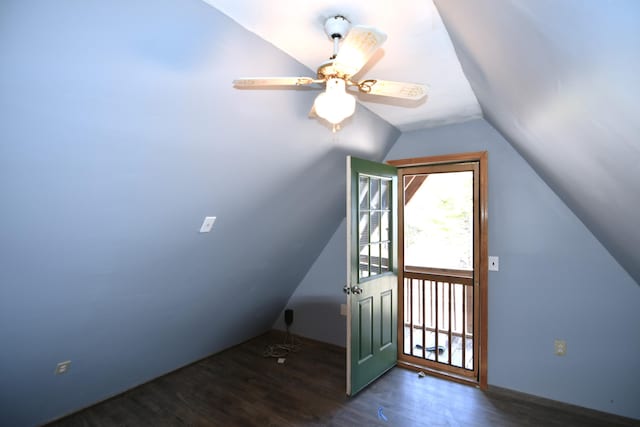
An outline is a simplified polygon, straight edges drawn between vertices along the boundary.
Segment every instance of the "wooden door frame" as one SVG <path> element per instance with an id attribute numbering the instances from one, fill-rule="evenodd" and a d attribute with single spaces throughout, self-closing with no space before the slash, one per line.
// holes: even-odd
<path id="1" fill-rule="evenodd" d="M 479 229 L 479 273 L 478 282 L 480 304 L 478 316 L 479 320 L 479 342 L 478 379 L 474 381 L 445 373 L 428 372 L 436 376 L 440 376 L 460 382 L 479 386 L 483 390 L 487 390 L 488 322 L 488 193 L 488 151 L 461 153 L 415 158 L 392 160 L 387 163 L 398 168 L 452 164 L 467 162 L 478 162 L 479 166 Z M 399 269 L 404 267 L 398 264 L 398 296 L 400 292 L 400 287 L 404 286 L 403 277 Z M 399 365 L 413 369 L 424 369 L 421 367 L 399 361 Z M 404 333 L 404 322 L 398 321 L 398 337 Z M 398 213 L 398 230 L 400 235 L 400 227 L 404 227 L 404 219 Z M 398 242 L 399 260 L 404 258 L 400 254 L 403 250 L 404 246 Z M 400 191 L 398 191 L 398 209 L 402 203 Z M 402 354 L 403 349 L 398 348 L 398 354 Z M 398 319 L 402 318 L 399 312 Z"/>

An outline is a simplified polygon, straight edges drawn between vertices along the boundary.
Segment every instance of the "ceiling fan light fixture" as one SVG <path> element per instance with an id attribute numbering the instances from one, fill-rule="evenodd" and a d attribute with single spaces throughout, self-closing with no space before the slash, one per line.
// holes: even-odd
<path id="1" fill-rule="evenodd" d="M 358 25 L 352 26 L 347 18 L 341 15 L 335 15 L 325 21 L 325 32 L 334 45 L 333 55 L 318 67 L 316 77 L 258 77 L 237 79 L 233 81 L 235 87 L 243 89 L 252 89 L 283 86 L 295 87 L 300 86 L 326 84 L 326 90 L 315 99 L 311 115 L 322 119 L 332 125 L 334 133 L 340 129 L 340 124 L 355 113 L 356 105 L 356 98 L 345 90 L 347 85 L 357 87 L 358 91 L 369 95 L 402 99 L 417 103 L 426 97 L 427 86 L 421 84 L 373 79 L 358 81 L 354 78 L 370 60 L 387 38 L 385 33 L 374 27 Z"/>
<path id="2" fill-rule="evenodd" d="M 340 78 L 329 78 L 326 83 L 326 91 L 317 96 L 314 102 L 314 108 L 317 115 L 333 125 L 337 125 L 347 118 L 354 114 L 356 106 L 356 101 L 354 96 L 346 93 L 346 84 L 344 80 Z"/>

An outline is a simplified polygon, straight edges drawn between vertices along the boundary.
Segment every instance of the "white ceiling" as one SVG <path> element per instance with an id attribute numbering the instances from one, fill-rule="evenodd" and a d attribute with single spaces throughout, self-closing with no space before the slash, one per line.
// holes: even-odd
<path id="1" fill-rule="evenodd" d="M 310 69 L 310 76 L 315 77 L 316 68 L 332 54 L 332 44 L 324 32 L 323 25 L 326 18 L 337 15 L 346 16 L 354 25 L 372 25 L 388 34 L 388 40 L 357 77 L 421 83 L 429 86 L 427 101 L 416 105 L 411 105 L 386 98 L 359 96 L 361 103 L 391 124 L 404 131 L 467 120 L 481 115 L 480 107 L 461 67 L 448 34 L 437 10 L 432 1 L 418 0 L 356 0 L 346 3 L 334 0 L 303 2 L 292 0 L 274 0 L 259 2 L 252 0 L 204 0 L 249 30 L 274 45 Z M 255 63 L 242 77 L 264 76 L 259 63 Z"/>

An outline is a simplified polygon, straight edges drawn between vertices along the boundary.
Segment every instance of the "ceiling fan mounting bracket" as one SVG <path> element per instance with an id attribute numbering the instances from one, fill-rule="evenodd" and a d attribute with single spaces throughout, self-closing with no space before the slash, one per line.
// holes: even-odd
<path id="1" fill-rule="evenodd" d="M 320 65 L 317 71 L 317 79 L 320 81 L 326 81 L 332 78 L 337 78 L 341 79 L 345 81 L 346 86 L 359 86 L 359 84 L 354 82 L 350 80 L 349 76 L 345 74 L 338 71 L 334 66 L 333 60 L 329 60 Z M 370 82 L 373 80 L 369 80 L 366 82 Z"/>
<path id="2" fill-rule="evenodd" d="M 326 20 L 324 26 L 325 32 L 330 39 L 341 39 L 345 37 L 349 30 L 351 26 L 350 21 L 345 17 L 341 15 L 336 15 L 331 17 Z"/>

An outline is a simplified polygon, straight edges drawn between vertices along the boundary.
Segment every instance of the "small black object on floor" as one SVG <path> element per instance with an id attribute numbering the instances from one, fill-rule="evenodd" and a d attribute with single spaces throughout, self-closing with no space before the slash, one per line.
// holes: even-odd
<path id="1" fill-rule="evenodd" d="M 445 347 L 443 346 L 437 346 L 438 354 L 442 355 L 445 351 Z M 428 352 L 435 352 L 436 350 L 436 346 L 429 346 L 431 347 L 427 347 L 426 350 Z M 423 345 L 417 344 L 415 346 L 416 349 L 420 350 L 424 347 L 421 346 Z"/>

